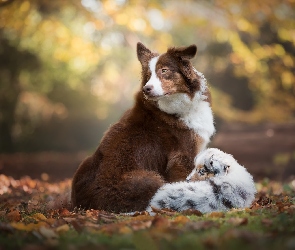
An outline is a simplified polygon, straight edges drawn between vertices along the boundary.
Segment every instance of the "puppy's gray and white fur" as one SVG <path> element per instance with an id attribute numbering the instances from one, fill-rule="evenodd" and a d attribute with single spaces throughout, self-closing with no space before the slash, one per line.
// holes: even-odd
<path id="1" fill-rule="evenodd" d="M 196 209 L 203 213 L 207 213 L 217 211 L 226 211 L 232 208 L 242 208 L 249 207 L 253 201 L 256 191 L 253 178 L 243 166 L 239 165 L 232 155 L 227 154 L 216 148 L 209 148 L 200 153 L 195 160 L 196 167 L 187 178 L 187 182 L 177 182 L 163 185 L 156 193 L 151 200 L 149 205 L 147 211 L 152 212 L 152 207 L 159 209 L 168 208 L 178 211 L 183 211 L 189 209 Z M 208 178 L 206 180 L 189 182 L 196 175 L 201 176 L 208 174 Z"/>

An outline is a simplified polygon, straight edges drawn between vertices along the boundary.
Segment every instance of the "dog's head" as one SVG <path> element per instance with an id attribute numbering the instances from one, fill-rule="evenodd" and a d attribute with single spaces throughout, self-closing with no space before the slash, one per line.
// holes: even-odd
<path id="1" fill-rule="evenodd" d="M 152 100 L 157 100 L 180 93 L 185 94 L 192 99 L 197 91 L 199 91 L 201 82 L 204 78 L 202 74 L 195 70 L 190 61 L 196 54 L 197 50 L 196 45 L 191 45 L 187 47 L 173 47 L 168 49 L 166 53 L 160 55 L 152 52 L 141 43 L 137 43 L 137 56 L 142 66 L 142 90 L 146 98 Z"/>

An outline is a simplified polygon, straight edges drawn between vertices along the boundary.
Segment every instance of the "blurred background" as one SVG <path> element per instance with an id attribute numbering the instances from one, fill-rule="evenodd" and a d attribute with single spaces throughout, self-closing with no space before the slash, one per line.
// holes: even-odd
<path id="1" fill-rule="evenodd" d="M 125 110 L 132 106 L 134 93 L 139 90 L 141 69 L 136 57 L 136 44 L 139 40 L 152 50 L 162 53 L 170 46 L 198 45 L 198 53 L 193 62 L 196 68 L 205 74 L 211 87 L 217 132 L 210 146 L 218 147 L 234 155 L 258 179 L 266 177 L 279 180 L 289 180 L 295 173 L 295 0 L 242 1 L 234 0 L 188 0 L 152 1 L 138 0 L 58 0 L 54 1 L 40 0 L 0 0 L 0 172 L 18 178 L 24 175 L 50 180 L 70 178 L 83 158 L 94 151 L 107 128 L 117 120 Z"/>

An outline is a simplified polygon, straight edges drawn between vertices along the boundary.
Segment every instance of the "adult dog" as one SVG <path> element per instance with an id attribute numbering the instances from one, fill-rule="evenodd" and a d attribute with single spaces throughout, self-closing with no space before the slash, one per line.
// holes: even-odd
<path id="1" fill-rule="evenodd" d="M 197 49 L 196 45 L 169 48 L 166 53 L 160 55 L 152 52 L 142 44 L 137 43 L 137 55 L 142 67 L 142 82 L 133 107 L 124 114 L 122 118 L 107 131 L 95 153 L 82 162 L 74 176 L 72 184 L 72 205 L 77 207 L 98 209 L 115 212 L 127 212 L 145 209 L 156 192 L 165 183 L 183 181 L 194 168 L 194 158 L 201 151 L 205 149 L 215 131 L 211 106 L 210 93 L 204 76 L 194 68 L 190 61 L 195 56 Z"/>

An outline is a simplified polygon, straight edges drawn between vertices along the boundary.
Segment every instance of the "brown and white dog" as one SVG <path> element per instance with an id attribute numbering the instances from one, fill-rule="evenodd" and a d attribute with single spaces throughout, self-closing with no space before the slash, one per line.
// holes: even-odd
<path id="1" fill-rule="evenodd" d="M 135 105 L 123 115 L 119 122 L 109 128 L 94 154 L 83 161 L 75 174 L 72 184 L 72 206 L 97 209 L 115 212 L 127 212 L 144 210 L 158 189 L 165 183 L 185 180 L 194 167 L 194 158 L 201 151 L 205 149 L 215 131 L 211 106 L 210 94 L 204 76 L 194 68 L 190 61 L 195 56 L 197 49 L 196 45 L 169 48 L 166 53 L 161 55 L 152 52 L 142 44 L 137 43 L 137 55 L 142 67 L 142 84 L 140 90 L 136 95 Z"/>

